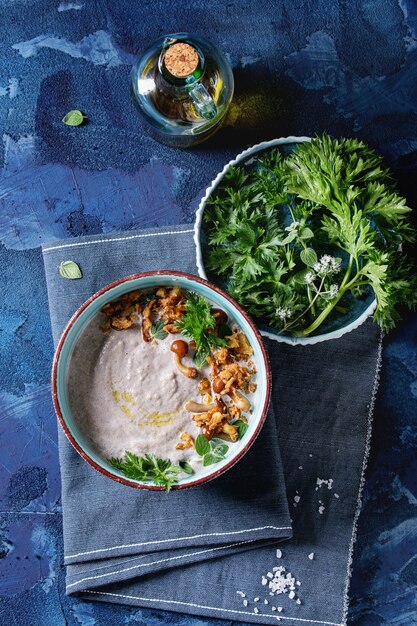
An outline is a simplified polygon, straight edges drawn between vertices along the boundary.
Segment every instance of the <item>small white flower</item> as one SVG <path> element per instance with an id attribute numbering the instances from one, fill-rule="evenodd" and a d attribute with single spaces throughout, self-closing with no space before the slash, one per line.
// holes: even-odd
<path id="1" fill-rule="evenodd" d="M 322 255 L 319 261 L 314 264 L 313 268 L 317 273 L 321 275 L 334 274 L 338 273 L 341 269 L 341 264 L 336 258 L 329 255 Z"/>
<path id="2" fill-rule="evenodd" d="M 339 289 L 337 284 L 332 284 L 330 287 L 328 292 L 330 297 L 332 298 L 336 297 L 337 293 L 338 293 Z"/>
<path id="3" fill-rule="evenodd" d="M 307 272 L 305 276 L 305 280 L 306 284 L 311 284 L 313 283 L 315 278 L 315 274 L 313 272 L 309 271 L 310 272 Z"/>
<path id="4" fill-rule="evenodd" d="M 276 311 L 276 315 L 282 320 L 284 320 L 291 317 L 292 315 L 292 313 L 290 309 L 283 307 L 277 307 Z"/>

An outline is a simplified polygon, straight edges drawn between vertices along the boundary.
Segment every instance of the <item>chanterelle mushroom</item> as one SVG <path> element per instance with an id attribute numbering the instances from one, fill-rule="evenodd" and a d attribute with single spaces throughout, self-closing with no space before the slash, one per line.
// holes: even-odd
<path id="1" fill-rule="evenodd" d="M 188 350 L 188 345 L 185 341 L 181 340 L 176 340 L 171 344 L 170 349 L 174 354 L 174 360 L 177 367 L 181 372 L 184 375 L 190 378 L 194 378 L 197 377 L 198 373 L 197 369 L 192 367 L 188 367 L 183 364 L 180 360 L 187 354 Z"/>

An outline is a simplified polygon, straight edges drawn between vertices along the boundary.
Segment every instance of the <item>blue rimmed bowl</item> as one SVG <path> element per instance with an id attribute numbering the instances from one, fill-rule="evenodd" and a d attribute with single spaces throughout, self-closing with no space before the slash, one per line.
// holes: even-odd
<path id="1" fill-rule="evenodd" d="M 200 203 L 197 211 L 194 232 L 194 238 L 196 249 L 196 262 L 199 275 L 227 292 L 228 284 L 206 268 L 205 260 L 207 251 L 207 242 L 204 231 L 203 216 L 207 201 L 211 196 L 215 195 L 217 187 L 221 184 L 230 167 L 238 165 L 250 167 L 254 159 L 278 147 L 285 154 L 291 153 L 296 147 L 298 143 L 311 141 L 311 138 L 290 136 L 260 143 L 249 148 L 241 153 L 227 164 L 211 183 Z M 262 335 L 276 341 L 294 345 L 311 345 L 324 341 L 338 338 L 360 326 L 372 315 L 376 307 L 376 301 L 373 294 L 369 294 L 361 300 L 352 300 L 351 306 L 348 312 L 327 320 L 321 325 L 317 333 L 306 337 L 295 337 L 284 333 L 262 320 L 256 320 Z"/>
<path id="2" fill-rule="evenodd" d="M 95 469 L 113 480 L 132 487 L 163 491 L 164 487 L 127 478 L 96 451 L 93 446 L 82 433 L 73 414 L 69 391 L 69 369 L 74 350 L 79 345 L 83 333 L 93 320 L 97 317 L 97 333 L 101 333 L 99 326 L 100 311 L 104 305 L 131 291 L 149 289 L 162 286 L 179 287 L 189 291 L 193 291 L 205 297 L 215 306 L 224 310 L 232 323 L 236 323 L 246 335 L 254 351 L 252 359 L 257 369 L 255 380 L 257 388 L 251 397 L 253 411 L 249 420 L 249 427 L 242 438 L 231 445 L 225 459 L 213 465 L 202 467 L 192 475 L 184 476 L 172 489 L 180 489 L 202 484 L 219 476 L 240 460 L 255 441 L 264 423 L 269 404 L 271 391 L 271 374 L 268 356 L 260 334 L 255 325 L 242 308 L 226 293 L 219 288 L 200 278 L 189 274 L 167 270 L 142 273 L 123 278 L 108 285 L 96 293 L 78 309 L 68 323 L 60 339 L 54 356 L 52 372 L 52 393 L 54 406 L 61 426 L 68 439 L 80 455 Z"/>

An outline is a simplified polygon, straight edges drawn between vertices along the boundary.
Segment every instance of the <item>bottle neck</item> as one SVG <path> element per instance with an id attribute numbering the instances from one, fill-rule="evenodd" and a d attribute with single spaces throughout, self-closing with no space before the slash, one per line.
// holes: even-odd
<path id="1" fill-rule="evenodd" d="M 159 71 L 167 82 L 178 87 L 192 87 L 200 79 L 204 72 L 205 64 L 204 56 L 200 49 L 187 41 L 171 39 L 166 39 L 159 57 L 158 66 Z"/>

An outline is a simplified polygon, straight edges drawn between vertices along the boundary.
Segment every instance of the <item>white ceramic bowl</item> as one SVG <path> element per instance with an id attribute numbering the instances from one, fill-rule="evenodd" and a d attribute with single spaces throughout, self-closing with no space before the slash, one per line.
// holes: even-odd
<path id="1" fill-rule="evenodd" d="M 108 285 L 92 296 L 76 311 L 63 332 L 55 353 L 52 372 L 52 393 L 54 405 L 60 424 L 69 440 L 80 455 L 95 469 L 113 480 L 132 487 L 161 491 L 163 487 L 151 483 L 127 478 L 95 450 L 94 446 L 82 432 L 72 409 L 69 391 L 69 368 L 75 347 L 82 353 L 90 351 L 90 345 L 84 338 L 83 332 L 92 321 L 96 325 L 98 334 L 103 334 L 99 327 L 101 309 L 106 304 L 131 291 L 164 286 L 177 286 L 189 291 L 193 291 L 203 296 L 226 313 L 231 323 L 236 323 L 244 332 L 255 352 L 251 358 L 257 368 L 255 381 L 258 387 L 251 397 L 253 409 L 249 422 L 249 426 L 242 438 L 230 446 L 224 460 L 206 467 L 202 466 L 192 475 L 184 475 L 172 489 L 180 489 L 202 484 L 220 475 L 239 461 L 255 441 L 264 423 L 270 401 L 271 385 L 271 374 L 268 356 L 261 337 L 253 322 L 239 305 L 228 295 L 215 286 L 193 275 L 169 270 L 162 270 L 128 276 Z"/>
<path id="2" fill-rule="evenodd" d="M 207 200 L 220 183 L 231 166 L 241 165 L 249 161 L 261 152 L 277 146 L 285 146 L 289 150 L 293 144 L 312 140 L 308 137 L 302 137 L 288 136 L 290 137 L 276 139 L 257 144 L 242 152 L 234 159 L 229 162 L 211 183 L 200 203 L 196 215 L 194 234 L 194 239 L 196 247 L 196 261 L 199 275 L 205 279 L 217 284 L 225 290 L 225 285 L 216 280 L 212 275 L 208 276 L 204 268 L 202 226 L 202 220 Z M 364 323 L 367 318 L 372 315 L 376 307 L 376 302 L 375 298 L 370 298 L 348 316 L 344 316 L 338 326 L 320 334 L 307 337 L 292 337 L 280 334 L 278 330 L 269 326 L 260 327 L 261 334 L 270 339 L 292 345 L 312 345 L 323 341 L 340 338 L 345 334 L 352 331 Z"/>

